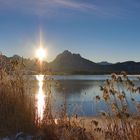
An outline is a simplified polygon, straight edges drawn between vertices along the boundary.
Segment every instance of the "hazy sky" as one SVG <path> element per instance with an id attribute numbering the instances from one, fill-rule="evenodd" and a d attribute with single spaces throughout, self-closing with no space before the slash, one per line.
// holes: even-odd
<path id="1" fill-rule="evenodd" d="M 89 59 L 95 62 L 104 61 L 114 62 L 132 60 L 136 61 L 140 61 L 140 0 L 0 0 L 0 51 L 6 55 L 11 56 L 14 54 L 18 54 L 25 57 L 29 57 L 33 58 L 35 50 L 38 46 L 39 38 L 39 31 L 41 27 L 44 37 L 44 45 L 47 49 L 47 61 L 54 60 L 55 56 L 65 50 L 69 50 L 75 53 L 80 53 L 84 57 Z"/>

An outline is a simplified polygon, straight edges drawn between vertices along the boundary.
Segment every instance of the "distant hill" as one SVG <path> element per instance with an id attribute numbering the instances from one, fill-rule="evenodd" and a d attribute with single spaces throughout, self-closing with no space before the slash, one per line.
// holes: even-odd
<path id="1" fill-rule="evenodd" d="M 56 56 L 56 57 L 51 63 L 43 62 L 43 72 L 47 72 L 48 70 L 53 74 L 109 74 L 114 72 L 116 73 L 120 73 L 121 71 L 125 71 L 130 74 L 140 74 L 140 62 L 129 61 L 120 63 L 112 64 L 105 61 L 98 63 L 96 63 L 84 58 L 79 54 L 71 53 L 71 52 L 67 50 L 62 53 Z M 31 74 L 35 74 L 39 72 L 40 70 L 39 65 L 36 59 L 29 59 L 23 58 L 17 55 L 15 55 L 12 57 L 7 57 L 4 55 L 0 55 L 0 68 L 6 65 L 7 70 L 11 70 L 11 61 L 16 60 L 22 61 L 24 64 L 26 73 Z"/>
<path id="2" fill-rule="evenodd" d="M 117 72 L 124 71 L 128 72 L 130 74 L 140 74 L 140 62 L 128 61 L 124 62 L 120 63 L 121 62 L 114 64 L 108 66 L 108 71 L 114 72 L 113 71 L 117 73 Z"/>
<path id="3" fill-rule="evenodd" d="M 103 65 L 109 65 L 113 64 L 106 61 L 103 61 L 96 64 Z"/>
<path id="4" fill-rule="evenodd" d="M 20 64 L 22 70 L 27 74 L 36 74 L 40 72 L 40 68 L 38 64 L 40 63 L 35 59 L 28 59 L 21 57 L 17 55 L 11 56 L 13 57 L 8 57 L 4 55 L 0 55 L 0 68 L 3 67 L 4 67 L 6 71 L 10 71 L 9 72 L 13 70 L 13 63 L 17 63 L 16 62 Z M 48 64 L 47 62 L 43 62 L 43 65 L 45 68 L 42 69 L 44 70 L 46 68 L 47 68 Z"/>

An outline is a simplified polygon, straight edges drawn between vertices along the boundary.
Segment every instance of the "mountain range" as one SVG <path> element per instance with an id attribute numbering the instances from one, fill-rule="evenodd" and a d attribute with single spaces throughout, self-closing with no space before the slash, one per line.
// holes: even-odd
<path id="1" fill-rule="evenodd" d="M 43 63 L 43 71 L 48 72 L 46 71 L 51 71 L 52 74 L 105 74 L 116 73 L 120 73 L 121 71 L 125 71 L 130 74 L 140 74 L 140 62 L 138 62 L 130 61 L 112 64 L 105 61 L 98 63 L 96 63 L 84 58 L 79 54 L 71 53 L 70 51 L 66 50 L 64 52 L 56 56 L 56 57 L 53 61 L 49 63 L 45 61 Z M 16 60 L 16 59 L 21 60 L 24 62 L 26 71 L 31 71 L 35 73 L 36 73 L 39 71 L 39 67 L 36 59 L 29 59 L 23 58 L 17 55 L 15 55 L 12 57 L 7 57 L 3 55 L 1 55 L 3 59 L 0 59 L 1 62 L 7 61 Z"/>

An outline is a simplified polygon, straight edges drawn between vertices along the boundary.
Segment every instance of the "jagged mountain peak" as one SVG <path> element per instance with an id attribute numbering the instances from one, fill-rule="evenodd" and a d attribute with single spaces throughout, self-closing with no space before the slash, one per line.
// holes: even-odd
<path id="1" fill-rule="evenodd" d="M 49 64 L 52 69 L 57 71 L 61 70 L 59 71 L 92 71 L 93 67 L 98 67 L 96 63 L 93 62 L 82 57 L 81 56 L 80 54 L 71 53 L 70 51 L 66 50 L 65 51 L 57 56 L 54 61 L 53 61 Z"/>
<path id="2" fill-rule="evenodd" d="M 73 53 L 68 50 L 66 50 L 60 54 L 58 55 L 61 56 L 59 55 L 64 56 L 69 56 L 73 57 L 74 56 L 81 57 L 81 55 L 79 54 Z"/>
<path id="3" fill-rule="evenodd" d="M 66 51 L 62 52 L 62 54 L 67 55 L 72 55 L 72 53 L 68 50 L 64 50 Z"/>

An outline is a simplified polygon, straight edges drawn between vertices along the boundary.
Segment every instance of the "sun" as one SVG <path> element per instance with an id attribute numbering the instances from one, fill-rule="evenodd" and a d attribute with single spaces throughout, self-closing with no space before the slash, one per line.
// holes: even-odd
<path id="1" fill-rule="evenodd" d="M 45 49 L 40 47 L 40 48 L 36 50 L 36 56 L 41 62 L 46 56 L 46 50 Z"/>

